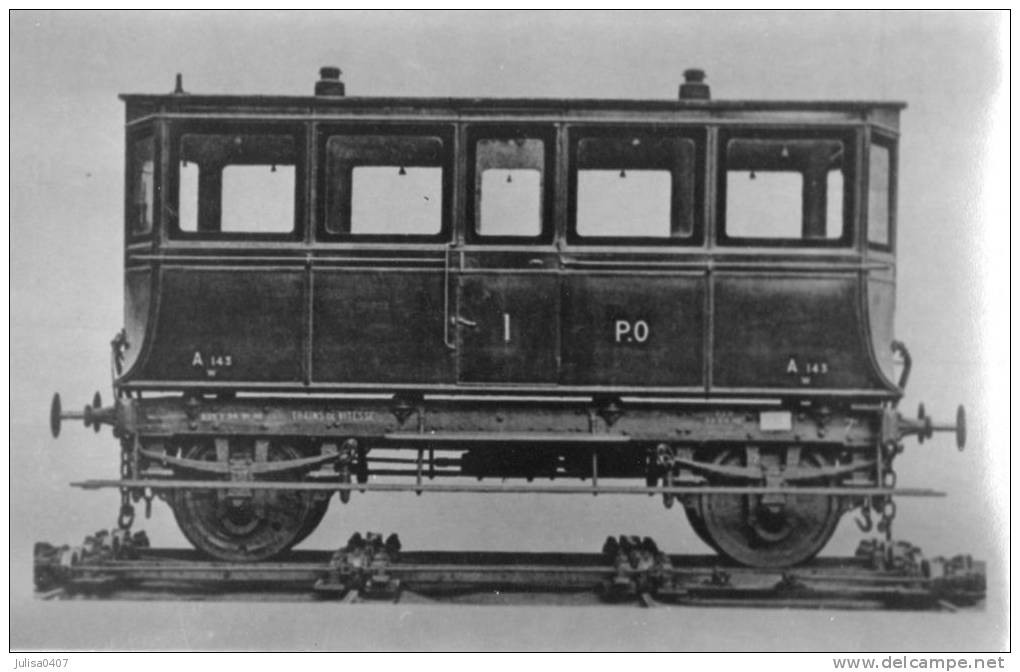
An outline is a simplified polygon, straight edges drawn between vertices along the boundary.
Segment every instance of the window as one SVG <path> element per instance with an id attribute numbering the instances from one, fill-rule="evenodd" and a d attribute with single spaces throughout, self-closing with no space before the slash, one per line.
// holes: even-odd
<path id="1" fill-rule="evenodd" d="M 328 234 L 358 236 L 436 236 L 444 230 L 444 142 L 440 137 L 405 135 L 367 135 L 330 135 L 325 144 L 327 157 L 325 226 Z"/>
<path id="2" fill-rule="evenodd" d="M 143 235 L 151 232 L 154 224 L 155 202 L 155 139 L 151 136 L 133 141 L 130 154 L 127 217 L 128 230 L 131 235 Z"/>
<path id="3" fill-rule="evenodd" d="M 837 243 L 849 241 L 846 207 L 848 201 L 846 168 L 851 162 L 846 158 L 845 143 L 838 139 L 794 139 L 735 138 L 725 142 L 724 179 L 721 185 L 721 201 L 724 205 L 723 240 L 784 241 L 811 241 L 815 243 Z"/>
<path id="4" fill-rule="evenodd" d="M 580 138 L 576 143 L 574 162 L 575 167 L 574 224 L 571 235 L 580 239 L 690 239 L 694 233 L 696 178 L 696 145 L 692 139 L 663 135 L 636 133 L 630 131 Z"/>
<path id="5" fill-rule="evenodd" d="M 177 229 L 185 233 L 218 234 L 286 234 L 295 231 L 295 196 L 297 184 L 298 143 L 294 135 L 242 133 L 215 134 L 193 133 L 181 135 L 178 160 L 178 196 Z"/>
<path id="6" fill-rule="evenodd" d="M 891 201 L 892 192 L 891 183 L 891 153 L 888 147 L 873 143 L 870 148 L 869 170 L 868 185 L 868 242 L 883 247 L 890 247 Z"/>
<path id="7" fill-rule="evenodd" d="M 748 238 L 758 237 L 788 239 L 801 237 L 802 228 L 802 206 L 803 178 L 800 173 L 788 172 L 731 171 L 727 171 L 727 235 L 731 237 Z"/>
<path id="8" fill-rule="evenodd" d="M 545 149 L 545 143 L 541 138 L 480 138 L 475 145 L 475 210 L 474 233 L 483 237 L 538 237 L 543 232 Z"/>

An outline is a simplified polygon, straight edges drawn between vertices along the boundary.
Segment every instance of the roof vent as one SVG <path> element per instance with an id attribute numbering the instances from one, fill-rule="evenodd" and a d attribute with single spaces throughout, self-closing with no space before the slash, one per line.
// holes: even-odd
<path id="1" fill-rule="evenodd" d="M 340 68 L 332 66 L 325 66 L 320 69 L 320 79 L 316 82 L 314 91 L 316 96 L 345 96 L 345 85 L 340 79 L 341 72 Z"/>
<path id="2" fill-rule="evenodd" d="M 684 83 L 679 86 L 679 98 L 683 100 L 710 100 L 710 90 L 709 85 L 704 82 L 706 75 L 705 71 L 701 69 L 689 69 L 684 71 Z"/>

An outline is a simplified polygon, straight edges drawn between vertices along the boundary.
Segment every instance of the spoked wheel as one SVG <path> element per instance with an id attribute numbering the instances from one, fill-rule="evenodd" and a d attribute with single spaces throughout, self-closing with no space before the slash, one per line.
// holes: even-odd
<path id="1" fill-rule="evenodd" d="M 310 534 L 325 513 L 328 502 L 316 501 L 313 493 L 292 491 L 266 490 L 232 494 L 227 490 L 176 490 L 169 500 L 180 530 L 196 548 L 218 559 L 237 562 L 262 561 L 288 549 Z M 302 457 L 294 447 L 274 444 L 270 447 L 267 460 L 271 461 L 290 460 Z M 188 459 L 216 461 L 216 452 L 213 445 L 205 443 L 190 448 L 185 455 Z M 275 478 L 299 480 L 300 476 L 285 473 Z M 232 448 L 231 459 L 239 457 Z"/>
<path id="2" fill-rule="evenodd" d="M 772 497 L 716 494 L 699 496 L 696 514 L 710 543 L 722 554 L 742 564 L 754 567 L 781 567 L 795 565 L 814 557 L 825 545 L 833 535 L 842 513 L 842 504 L 839 497 L 822 495 L 788 495 Z M 824 458 L 812 452 L 802 451 L 799 466 L 807 468 L 824 466 Z M 724 465 L 744 465 L 743 451 L 733 450 L 722 455 L 718 462 Z"/>

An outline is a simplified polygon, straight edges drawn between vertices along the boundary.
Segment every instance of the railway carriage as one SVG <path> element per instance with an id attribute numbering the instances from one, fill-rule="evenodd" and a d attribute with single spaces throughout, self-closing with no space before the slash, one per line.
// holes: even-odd
<path id="1" fill-rule="evenodd" d="M 904 437 L 954 429 L 963 446 L 963 409 L 952 427 L 906 418 L 896 410 L 910 366 L 905 347 L 894 342 L 896 178 L 899 102 L 712 101 L 702 71 L 687 71 L 677 99 L 652 101 L 347 97 L 337 69 L 323 68 L 313 96 L 209 96 L 184 93 L 122 96 L 126 104 L 125 326 L 113 343 L 115 404 L 66 413 L 55 396 L 50 422 L 56 435 L 63 417 L 113 425 L 122 453 L 121 479 L 84 483 L 122 489 L 121 525 L 130 525 L 134 503 L 157 496 L 168 501 L 184 534 L 198 548 L 222 560 L 261 560 L 288 550 L 315 529 L 334 496 L 345 502 L 358 490 L 656 494 L 680 506 L 701 538 L 729 559 L 752 566 L 796 565 L 821 551 L 845 511 L 878 512 L 888 526 L 892 494 L 926 494 L 894 488 L 892 464 Z M 896 351 L 908 361 L 898 378 Z"/>

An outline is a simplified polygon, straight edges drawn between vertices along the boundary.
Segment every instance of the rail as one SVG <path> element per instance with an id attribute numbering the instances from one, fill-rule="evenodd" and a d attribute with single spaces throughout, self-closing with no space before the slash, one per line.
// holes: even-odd
<path id="1" fill-rule="evenodd" d="M 399 601 L 407 592 L 437 600 L 470 601 L 470 596 L 513 603 L 513 595 L 526 595 L 533 604 L 536 594 L 546 594 L 550 601 L 563 605 L 565 595 L 616 604 L 864 609 L 952 610 L 981 606 L 986 592 L 985 565 L 967 556 L 926 560 L 916 546 L 903 542 L 862 541 L 853 557 L 819 559 L 795 568 L 751 568 L 728 565 L 715 556 L 665 554 L 651 538 L 628 535 L 608 538 L 600 553 L 550 553 L 403 551 L 397 535 L 355 534 L 339 551 L 292 551 L 277 561 L 257 563 L 208 562 L 192 551 L 149 548 L 145 533 L 99 532 L 75 548 L 39 543 L 35 549 L 34 578 L 37 597 L 43 599 L 104 598 L 113 599 L 330 599 L 351 602 L 371 600 Z"/>

